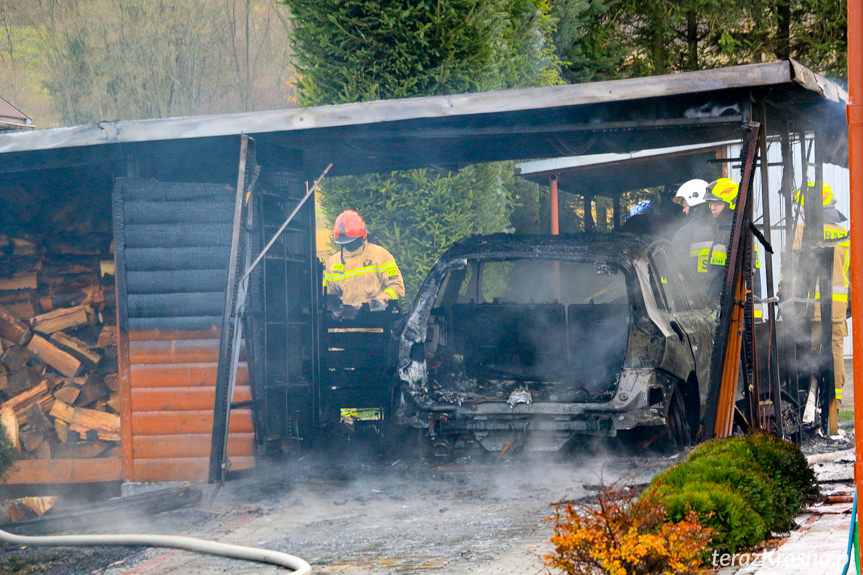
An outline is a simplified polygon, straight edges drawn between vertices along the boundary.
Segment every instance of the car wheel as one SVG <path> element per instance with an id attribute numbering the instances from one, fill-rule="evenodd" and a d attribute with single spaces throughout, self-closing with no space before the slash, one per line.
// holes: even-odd
<path id="1" fill-rule="evenodd" d="M 667 439 L 666 443 L 669 448 L 677 450 L 684 449 L 692 444 L 692 431 L 687 417 L 685 404 L 682 393 L 679 388 L 675 388 L 670 399 L 668 411 L 666 419 L 666 433 Z"/>

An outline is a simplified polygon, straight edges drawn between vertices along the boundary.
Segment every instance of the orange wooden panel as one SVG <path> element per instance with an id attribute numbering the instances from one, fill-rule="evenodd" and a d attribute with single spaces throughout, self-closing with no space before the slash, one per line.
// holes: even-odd
<path id="1" fill-rule="evenodd" d="M 205 434 L 165 435 L 153 436 L 137 436 L 133 438 L 133 454 L 136 461 L 140 459 L 198 457 L 209 457 L 211 446 L 211 433 Z M 233 433 L 228 436 L 227 452 L 229 457 L 236 456 L 254 456 L 254 433 Z"/>
<path id="2" fill-rule="evenodd" d="M 199 411 L 186 411 L 172 412 L 168 411 L 156 412 L 132 412 L 132 436 L 145 435 L 162 435 L 200 433 L 212 433 L 213 410 L 201 410 Z M 254 432 L 251 411 L 247 409 L 239 409 L 231 412 L 229 432 Z"/>
<path id="3" fill-rule="evenodd" d="M 134 468 L 131 481 L 146 482 L 183 481 L 193 480 L 198 481 L 207 479 L 209 474 L 209 457 L 204 458 L 176 458 L 154 459 L 139 459 L 134 462 Z M 236 470 L 253 468 L 255 464 L 254 457 L 239 456 L 230 458 L 231 469 Z"/>
<path id="4" fill-rule="evenodd" d="M 163 388 L 133 389 L 131 394 L 132 408 L 133 412 L 156 411 L 171 411 L 212 410 L 214 406 L 215 396 L 215 389 L 211 387 L 173 387 Z M 234 391 L 232 402 L 251 401 L 251 389 L 247 386 L 237 386 Z"/>
<path id="5" fill-rule="evenodd" d="M 172 340 L 170 341 L 129 341 L 130 364 L 159 364 L 207 362 L 216 364 L 218 360 L 219 340 Z"/>
<path id="6" fill-rule="evenodd" d="M 15 463 L 13 468 L 4 480 L 4 484 L 39 484 L 62 483 L 89 483 L 115 481 L 121 480 L 121 457 L 104 457 L 89 459 L 31 460 L 20 460 Z"/>
<path id="7" fill-rule="evenodd" d="M 139 330 L 128 333 L 130 341 L 154 341 L 177 340 L 200 340 L 213 339 L 218 340 L 220 336 L 220 330 L 216 328 L 206 330 Z"/>
<path id="8" fill-rule="evenodd" d="M 187 364 L 148 365 L 134 365 L 131 369 L 131 388 L 143 388 L 209 386 L 215 387 L 217 372 L 217 363 L 189 363 Z M 249 377 L 248 366 L 244 363 L 240 363 L 237 372 L 237 385 L 248 385 Z"/>

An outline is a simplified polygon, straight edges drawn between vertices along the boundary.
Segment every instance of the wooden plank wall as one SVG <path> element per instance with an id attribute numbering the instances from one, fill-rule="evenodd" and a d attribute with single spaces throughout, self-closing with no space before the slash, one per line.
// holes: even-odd
<path id="1" fill-rule="evenodd" d="M 125 178 L 116 180 L 114 202 L 115 249 L 117 256 L 118 306 L 120 341 L 121 396 L 123 400 L 123 477 L 128 481 L 147 482 L 207 479 L 221 320 L 229 254 L 234 193 L 230 185 L 163 182 L 150 179 Z M 254 466 L 254 430 L 251 409 L 232 410 L 227 456 L 233 470 Z M 246 365 L 242 360 L 233 401 L 246 401 L 253 399 Z"/>

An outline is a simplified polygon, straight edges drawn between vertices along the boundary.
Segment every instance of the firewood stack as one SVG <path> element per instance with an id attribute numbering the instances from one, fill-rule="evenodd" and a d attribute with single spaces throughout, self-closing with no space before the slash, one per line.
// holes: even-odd
<path id="1" fill-rule="evenodd" d="M 107 455 L 117 448 L 120 438 L 113 256 L 109 234 L 82 233 L 73 245 L 54 235 L 15 237 L 0 234 L 0 421 L 23 459 L 87 458 Z"/>

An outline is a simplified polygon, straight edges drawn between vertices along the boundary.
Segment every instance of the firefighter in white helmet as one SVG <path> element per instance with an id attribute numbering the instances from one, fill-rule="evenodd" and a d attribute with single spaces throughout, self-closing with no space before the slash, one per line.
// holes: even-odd
<path id="1" fill-rule="evenodd" d="M 680 186 L 677 191 L 674 202 L 682 206 L 682 210 L 686 217 L 685 223 L 676 231 L 671 240 L 680 262 L 688 262 L 685 266 L 687 274 L 695 274 L 696 278 L 704 276 L 708 269 L 707 265 L 715 229 L 715 225 L 705 202 L 705 197 L 707 193 L 708 182 L 700 179 L 691 179 Z"/>
<path id="2" fill-rule="evenodd" d="M 382 247 L 367 241 L 368 233 L 365 221 L 356 211 L 346 210 L 337 217 L 334 223 L 333 235 L 335 243 L 340 244 L 340 249 L 326 259 L 323 283 L 328 294 L 335 294 L 339 296 L 343 305 L 359 307 L 366 303 L 371 311 L 380 311 L 385 309 L 390 301 L 397 301 L 405 296 L 405 287 L 403 278 L 392 254 Z"/>

